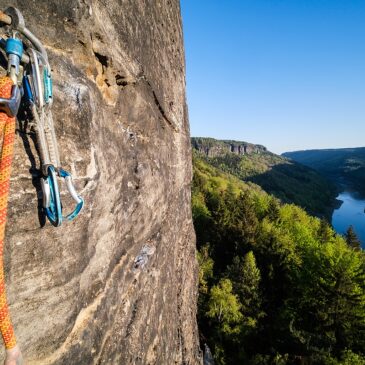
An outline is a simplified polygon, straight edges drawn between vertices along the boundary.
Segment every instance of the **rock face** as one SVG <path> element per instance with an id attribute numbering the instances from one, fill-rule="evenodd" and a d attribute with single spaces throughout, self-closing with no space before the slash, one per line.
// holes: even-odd
<path id="1" fill-rule="evenodd" d="M 262 153 L 267 152 L 266 146 L 258 145 L 245 142 L 226 140 L 216 140 L 212 138 L 207 138 L 193 137 L 191 139 L 193 148 L 202 153 L 208 157 L 215 157 L 224 155 L 228 153 L 233 153 L 237 155 L 248 155 L 256 153 L 258 154 Z"/>
<path id="2" fill-rule="evenodd" d="M 0 0 L 0 9 L 15 5 L 23 12 L 27 25 L 46 45 L 53 70 L 55 101 L 53 110 L 63 167 L 72 172 L 76 187 L 85 200 L 85 211 L 73 222 L 56 229 L 45 221 L 40 208 L 39 160 L 32 133 L 18 132 L 12 178 L 5 252 L 6 273 L 9 302 L 18 340 L 30 364 L 157 364 L 201 364 L 196 322 L 197 269 L 190 203 L 191 157 L 188 118 L 185 97 L 185 66 L 179 0 L 101 0 Z M 64 203 L 66 209 L 69 201 L 65 192 Z"/>

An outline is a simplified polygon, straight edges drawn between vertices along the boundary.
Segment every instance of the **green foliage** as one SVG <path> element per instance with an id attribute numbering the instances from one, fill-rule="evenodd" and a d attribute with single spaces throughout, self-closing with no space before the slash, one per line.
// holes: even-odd
<path id="1" fill-rule="evenodd" d="M 221 279 L 218 284 L 213 286 L 210 291 L 208 302 L 208 310 L 206 314 L 208 318 L 210 318 L 217 322 L 219 331 L 225 335 L 236 334 L 240 331 L 239 324 L 242 319 L 242 315 L 240 311 L 241 307 L 239 302 L 237 296 L 232 293 L 232 282 L 228 279 Z"/>
<path id="2" fill-rule="evenodd" d="M 312 362 L 313 364 L 324 365 L 365 365 L 365 357 L 359 354 L 354 353 L 350 350 L 347 349 L 342 352 L 342 354 L 339 359 L 332 357 L 327 353 L 322 353 L 317 354 L 312 357 Z"/>
<path id="3" fill-rule="evenodd" d="M 271 355 L 266 355 L 258 354 L 253 357 L 249 363 L 251 365 L 286 365 L 288 362 L 289 358 L 288 354 L 280 355 L 282 354 L 277 354 L 270 356 Z"/>
<path id="4" fill-rule="evenodd" d="M 235 176 L 241 180 L 247 182 L 252 182 L 260 186 L 262 189 L 271 194 L 285 203 L 293 203 L 302 207 L 312 214 L 319 216 L 323 216 L 330 217 L 337 193 L 334 185 L 324 178 L 313 169 L 267 151 L 261 146 L 255 146 L 257 152 L 241 155 L 230 152 L 228 148 L 238 144 L 248 144 L 244 142 L 225 141 L 203 138 L 192 138 L 192 144 L 195 149 L 194 153 L 198 158 L 219 169 Z M 214 153 L 209 153 L 204 152 L 208 149 Z"/>
<path id="5" fill-rule="evenodd" d="M 322 244 L 323 243 L 328 242 L 332 240 L 334 236 L 333 233 L 333 231 L 326 219 L 322 218 L 320 221 L 320 224 L 318 232 L 318 238 Z"/>
<path id="6" fill-rule="evenodd" d="M 312 150 L 292 152 L 284 154 L 285 156 L 316 170 L 328 178 L 343 185 L 344 179 L 354 190 L 359 192 L 365 196 L 365 147 L 359 148 L 332 149 L 328 150 Z"/>
<path id="7" fill-rule="evenodd" d="M 209 244 L 207 244 L 201 248 L 197 255 L 199 267 L 199 290 L 201 294 L 207 294 L 208 292 L 208 284 L 209 280 L 211 280 L 213 276 L 213 271 L 214 261 L 210 258 L 209 253 Z"/>
<path id="8" fill-rule="evenodd" d="M 365 365 L 365 357 L 358 354 L 354 353 L 350 350 L 345 350 L 342 355 L 340 364 L 341 363 L 343 365 Z"/>
<path id="9" fill-rule="evenodd" d="M 292 204 L 283 204 L 277 199 L 267 194 L 254 184 L 242 181 L 210 165 L 195 156 L 194 160 L 193 213 L 199 251 L 198 258 L 200 265 L 199 325 L 202 337 L 212 349 L 217 365 L 246 364 L 349 364 L 363 364 L 365 353 L 365 256 L 363 251 L 349 246 L 344 238 L 336 234 L 327 222 L 310 216 L 302 209 Z"/>
<path id="10" fill-rule="evenodd" d="M 260 271 L 257 266 L 255 257 L 252 251 L 249 251 L 245 256 L 235 279 L 235 288 L 241 303 L 241 311 L 244 317 L 243 320 L 246 330 L 256 329 L 258 320 L 264 315 L 261 309 L 261 295 L 259 286 L 261 279 Z"/>
<path id="11" fill-rule="evenodd" d="M 337 354 L 346 348 L 361 349 L 365 343 L 365 284 L 364 257 L 349 249 L 343 239 L 339 238 L 334 242 L 330 242 L 319 248 L 314 246 L 304 252 L 303 262 L 300 269 L 296 274 L 296 297 L 291 299 L 292 303 L 288 303 L 296 319 L 293 324 L 296 328 L 300 328 L 301 334 L 300 338 L 307 351 L 316 351 L 323 350 Z"/>
<path id="12" fill-rule="evenodd" d="M 350 226 L 346 232 L 345 237 L 348 246 L 354 249 L 359 250 L 361 247 L 361 243 L 356 234 L 353 228 L 353 226 Z"/>

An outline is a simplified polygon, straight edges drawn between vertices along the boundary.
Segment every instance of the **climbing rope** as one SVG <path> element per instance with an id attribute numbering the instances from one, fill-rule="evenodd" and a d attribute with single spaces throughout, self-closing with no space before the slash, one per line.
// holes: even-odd
<path id="1" fill-rule="evenodd" d="M 9 186 L 13 153 L 15 129 L 15 117 L 10 117 L 4 112 L 0 112 L 0 129 L 2 136 L 2 143 L 0 159 L 0 329 L 6 349 L 10 349 L 16 346 L 16 342 L 13 327 L 11 322 L 6 297 L 4 276 L 3 253 L 3 248 L 5 232 L 5 228 L 7 217 L 7 209 L 9 193 Z M 12 80 L 8 77 L 0 77 L 0 97 L 5 98 L 10 98 L 13 84 Z"/>

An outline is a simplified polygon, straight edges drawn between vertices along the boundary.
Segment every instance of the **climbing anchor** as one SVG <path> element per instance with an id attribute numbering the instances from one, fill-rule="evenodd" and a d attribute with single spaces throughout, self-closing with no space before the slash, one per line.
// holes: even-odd
<path id="1" fill-rule="evenodd" d="M 30 108 L 34 123 L 34 127 L 40 156 L 42 174 L 41 183 L 43 198 L 43 206 L 45 214 L 54 226 L 60 226 L 64 220 L 71 221 L 79 214 L 85 202 L 77 193 L 74 187 L 71 174 L 61 168 L 58 146 L 51 109 L 53 102 L 52 76 L 47 53 L 42 43 L 25 25 L 24 19 L 20 11 L 13 7 L 9 7 L 4 13 L 0 13 L 0 21 L 10 26 L 14 36 L 0 42 L 0 46 L 5 46 L 5 50 L 9 45 L 18 50 L 17 56 L 20 62 L 21 75 L 21 87 L 24 93 L 24 98 Z M 69 193 L 77 205 L 70 214 L 64 216 L 57 176 L 64 179 Z M 15 90 L 9 102 L 0 103 L 3 109 L 9 115 L 16 111 L 15 100 L 17 103 L 21 92 Z M 23 43 L 15 34 L 20 34 L 23 38 Z M 12 56 L 9 56 L 9 64 Z M 20 78 L 19 73 L 16 80 Z"/>

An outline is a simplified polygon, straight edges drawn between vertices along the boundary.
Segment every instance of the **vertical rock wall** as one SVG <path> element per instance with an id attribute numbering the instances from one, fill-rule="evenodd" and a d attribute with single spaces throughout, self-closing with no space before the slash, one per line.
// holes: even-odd
<path id="1" fill-rule="evenodd" d="M 0 1 L 0 9 L 15 5 L 23 12 L 27 25 L 46 45 L 53 71 L 55 90 L 54 116 L 63 167 L 73 173 L 76 187 L 86 201 L 86 208 L 76 221 L 55 228 L 45 221 L 40 208 L 39 162 L 32 133 L 19 132 L 16 139 L 15 159 L 11 184 L 10 208 L 5 250 L 7 286 L 12 316 L 19 342 L 30 364 L 154 364 L 159 365 L 200 364 L 196 319 L 196 294 L 197 272 L 190 202 L 191 159 L 188 118 L 185 97 L 185 70 L 181 20 L 178 0 L 24 0 Z M 63 198 L 66 208 L 69 201 L 66 193 Z"/>

